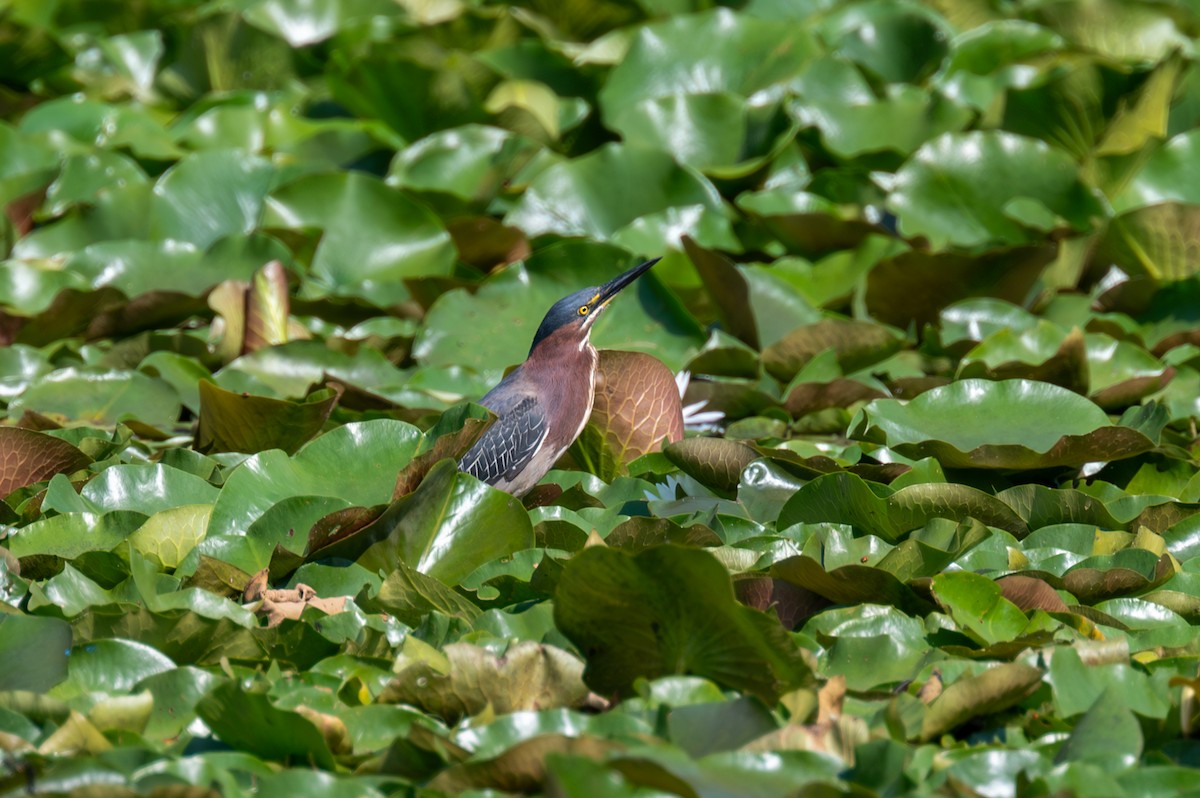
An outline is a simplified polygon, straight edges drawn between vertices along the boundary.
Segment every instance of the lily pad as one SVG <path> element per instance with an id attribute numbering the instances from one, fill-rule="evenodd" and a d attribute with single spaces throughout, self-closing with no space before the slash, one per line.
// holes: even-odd
<path id="1" fill-rule="evenodd" d="M 1023 245 L 1036 240 L 1035 234 L 1058 228 L 1088 230 L 1103 212 L 1100 202 L 1079 179 L 1077 167 L 1070 157 L 1036 140 L 996 131 L 944 135 L 925 143 L 896 175 L 896 185 L 889 198 L 889 207 L 897 214 L 901 231 L 907 235 L 927 237 L 936 250 L 952 245 L 967 248 Z"/>
<path id="2" fill-rule="evenodd" d="M 712 555 L 702 550 L 668 545 L 649 548 L 635 555 L 601 547 L 587 548 L 568 562 L 555 596 L 555 622 L 579 648 L 588 662 L 583 678 L 595 691 L 629 691 L 637 677 L 653 678 L 673 673 L 694 673 L 729 687 L 745 690 L 768 701 L 787 690 L 807 683 L 813 678 L 804 658 L 775 619 L 737 603 L 727 572 Z"/>
<path id="3" fill-rule="evenodd" d="M 908 458 L 935 457 L 946 467 L 1005 469 L 1044 468 L 1082 464 L 1086 462 L 1128 458 L 1153 448 L 1157 442 L 1139 429 L 1112 423 L 1101 408 L 1075 393 L 1048 383 L 1019 380 L 992 382 L 984 380 L 963 380 L 926 392 L 906 403 L 896 400 L 874 400 L 861 409 L 850 427 L 852 437 L 893 447 Z"/>

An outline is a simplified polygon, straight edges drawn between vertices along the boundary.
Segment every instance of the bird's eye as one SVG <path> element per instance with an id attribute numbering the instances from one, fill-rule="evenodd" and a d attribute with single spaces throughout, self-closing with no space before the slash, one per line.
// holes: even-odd
<path id="1" fill-rule="evenodd" d="M 589 312 L 589 308 L 586 304 L 578 309 L 578 314 L 581 316 L 586 316 Z"/>

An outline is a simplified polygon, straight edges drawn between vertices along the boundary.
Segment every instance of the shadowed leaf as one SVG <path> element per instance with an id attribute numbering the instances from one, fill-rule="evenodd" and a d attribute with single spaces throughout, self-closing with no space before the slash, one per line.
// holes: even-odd
<path id="1" fill-rule="evenodd" d="M 749 692 L 769 703 L 788 690 L 810 682 L 813 677 L 804 656 L 775 619 L 737 603 L 727 571 L 709 552 L 666 544 L 632 555 L 605 547 L 586 548 L 569 560 L 555 595 L 555 622 L 578 647 L 588 662 L 584 678 L 596 692 L 629 692 L 636 677 L 652 678 L 675 673 L 688 673 L 710 678 L 724 686 Z"/>
<path id="2" fill-rule="evenodd" d="M 397 617 L 401 622 L 414 626 L 418 625 L 429 613 L 435 611 L 447 616 L 461 618 L 467 621 L 473 621 L 480 613 L 479 608 L 439 580 L 421 573 L 400 562 L 384 581 L 377 596 L 368 602 L 368 606 L 382 610 Z"/>
<path id="3" fill-rule="evenodd" d="M 826 571 L 820 563 L 808 556 L 803 555 L 788 558 L 775 563 L 770 570 L 771 576 L 817 594 L 836 604 L 874 603 L 891 605 L 905 612 L 924 613 L 930 608 L 930 604 L 886 570 L 864 565 L 845 565 Z"/>
<path id="4" fill-rule="evenodd" d="M 417 456 L 398 474 L 392 500 L 396 500 L 414 491 L 437 462 L 448 458 L 458 461 L 488 428 L 492 422 L 491 413 L 477 405 L 463 405 L 443 413 L 434 426 L 425 432 Z"/>
<path id="5" fill-rule="evenodd" d="M 199 381 L 200 402 L 200 418 L 194 447 L 202 453 L 235 452 L 255 453 L 280 448 L 291 455 L 320 431 L 339 400 L 340 392 L 332 388 L 318 390 L 301 401 L 295 401 L 230 392 L 207 380 Z"/>
<path id="6" fill-rule="evenodd" d="M 750 289 L 745 279 L 734 264 L 713 250 L 702 248 L 686 235 L 682 241 L 685 251 L 711 296 L 724 327 L 729 333 L 755 349 L 759 348 L 758 328 L 750 304 Z"/>
<path id="7" fill-rule="evenodd" d="M 230 681 L 216 687 L 196 704 L 196 713 L 213 731 L 216 736 L 227 744 L 270 760 L 306 762 L 310 760 L 320 767 L 332 769 L 334 764 L 333 756 L 322 734 L 311 721 L 301 714 L 274 707 L 266 694 L 245 691 L 238 682 Z"/>

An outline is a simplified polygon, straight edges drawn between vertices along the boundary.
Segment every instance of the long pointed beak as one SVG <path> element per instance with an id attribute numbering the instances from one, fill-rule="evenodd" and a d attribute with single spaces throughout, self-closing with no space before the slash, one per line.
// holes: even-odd
<path id="1" fill-rule="evenodd" d="M 655 258 L 638 265 L 598 288 L 600 304 L 606 303 L 622 290 L 657 263 L 662 258 Z"/>

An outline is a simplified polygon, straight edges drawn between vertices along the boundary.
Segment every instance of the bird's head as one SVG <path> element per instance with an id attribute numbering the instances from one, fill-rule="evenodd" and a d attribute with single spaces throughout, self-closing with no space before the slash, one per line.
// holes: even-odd
<path id="1" fill-rule="evenodd" d="M 596 319 L 616 295 L 661 259 L 656 258 L 640 264 L 601 286 L 587 288 L 571 294 L 555 303 L 549 310 L 541 323 L 531 346 L 531 352 L 542 341 L 554 333 L 567 328 L 577 334 L 580 340 L 586 340 Z"/>

